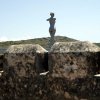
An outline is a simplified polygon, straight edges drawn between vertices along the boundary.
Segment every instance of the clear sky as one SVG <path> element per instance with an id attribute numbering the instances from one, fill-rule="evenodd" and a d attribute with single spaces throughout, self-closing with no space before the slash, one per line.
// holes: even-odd
<path id="1" fill-rule="evenodd" d="M 56 35 L 66 36 L 72 38 L 84 41 L 99 42 L 100 42 L 100 0 L 0 0 L 0 41 L 5 40 L 17 40 L 35 38 L 46 37 L 50 36 L 48 31 L 49 27 L 49 23 L 45 20 L 50 17 L 49 13 L 52 12 L 56 13 L 55 14 L 56 22 L 55 27 L 56 25 Z"/>

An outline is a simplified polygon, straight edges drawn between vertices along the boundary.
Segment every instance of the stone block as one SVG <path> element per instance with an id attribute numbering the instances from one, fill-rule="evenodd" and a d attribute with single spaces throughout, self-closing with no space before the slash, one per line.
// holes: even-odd
<path id="1" fill-rule="evenodd" d="M 13 45 L 9 47 L 4 55 L 6 60 L 6 66 L 8 66 L 8 69 L 11 70 L 10 72 L 20 77 L 27 77 L 31 75 L 34 76 L 38 73 L 42 72 L 42 71 L 46 69 L 43 67 L 47 67 L 46 63 L 43 63 L 46 61 L 44 61 L 47 54 L 47 51 L 39 45 L 35 44 L 36 45 L 30 44 L 23 44 L 25 45 L 19 44 L 21 45 Z"/>
<path id="2" fill-rule="evenodd" d="M 100 95 L 100 79 L 93 76 L 96 74 L 99 74 L 100 72 L 100 48 L 93 44 L 89 42 L 68 42 L 64 43 L 66 42 L 62 42 L 58 43 L 55 43 L 48 54 L 48 60 L 49 72 L 50 76 L 53 81 L 51 81 L 56 83 L 55 87 L 56 89 L 58 84 L 59 91 L 60 93 L 60 85 L 63 92 L 65 91 L 73 94 L 79 97 L 85 98 L 89 98 L 93 96 L 97 96 L 96 97 Z M 73 98 L 72 100 L 74 100 Z M 91 100 L 90 98 L 89 100 Z"/>

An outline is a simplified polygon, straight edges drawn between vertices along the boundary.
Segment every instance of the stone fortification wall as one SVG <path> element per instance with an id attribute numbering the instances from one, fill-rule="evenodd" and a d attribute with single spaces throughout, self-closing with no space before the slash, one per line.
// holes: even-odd
<path id="1" fill-rule="evenodd" d="M 61 42 L 59 43 L 55 43 L 49 52 L 48 52 L 40 46 L 38 45 L 29 44 L 23 45 L 16 45 L 10 46 L 7 50 L 5 54 L 1 55 L 0 56 L 0 100 L 51 100 L 84 100 L 82 99 L 89 100 L 99 100 L 100 98 L 100 79 L 93 76 L 100 73 L 100 48 L 89 42 L 71 42 L 63 43 L 65 42 Z M 41 72 L 44 72 L 47 71 L 47 74 Z"/>

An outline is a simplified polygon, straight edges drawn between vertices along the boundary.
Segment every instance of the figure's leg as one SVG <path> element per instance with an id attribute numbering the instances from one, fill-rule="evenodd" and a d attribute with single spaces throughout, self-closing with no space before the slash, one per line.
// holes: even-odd
<path id="1" fill-rule="evenodd" d="M 55 34 L 56 30 L 57 29 L 49 29 L 50 36 L 53 38 Z"/>
<path id="2" fill-rule="evenodd" d="M 52 34 L 53 32 L 50 28 L 49 30 L 50 35 L 52 38 Z"/>

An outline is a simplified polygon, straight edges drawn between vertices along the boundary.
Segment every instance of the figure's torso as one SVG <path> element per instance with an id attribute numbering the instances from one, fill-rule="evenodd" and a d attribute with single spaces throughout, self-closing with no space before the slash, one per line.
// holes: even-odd
<path id="1" fill-rule="evenodd" d="M 53 29 L 54 29 L 55 21 L 56 23 L 56 18 L 51 18 L 48 20 L 50 24 L 50 28 Z"/>

